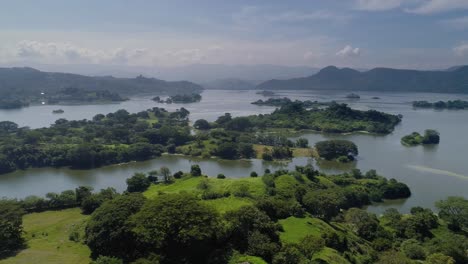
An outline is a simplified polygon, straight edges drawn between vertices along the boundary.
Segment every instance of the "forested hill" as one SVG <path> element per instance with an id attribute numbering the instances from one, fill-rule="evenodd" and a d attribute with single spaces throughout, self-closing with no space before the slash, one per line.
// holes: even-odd
<path id="1" fill-rule="evenodd" d="M 116 78 L 109 76 L 99 77 L 95 77 L 66 73 L 44 72 L 31 68 L 0 68 L 0 94 L 8 94 L 13 93 L 28 96 L 34 96 L 42 92 L 49 93 L 55 93 L 66 88 L 72 87 L 89 90 L 106 90 L 124 95 L 129 95 L 139 93 L 179 94 L 190 94 L 200 92 L 203 88 L 196 84 L 186 81 L 178 81 L 170 82 L 153 78 L 148 78 L 141 76 L 134 78 Z"/>
<path id="2" fill-rule="evenodd" d="M 441 71 L 429 71 L 407 70 L 384 68 L 377 68 L 363 72 L 348 68 L 338 68 L 334 66 L 330 66 L 323 69 L 316 74 L 308 77 L 283 80 L 272 80 L 264 82 L 258 85 L 256 89 L 265 90 L 277 90 L 296 89 L 301 90 L 305 89 L 316 90 L 352 90 L 373 91 L 430 92 L 459 93 L 468 93 L 468 66 L 462 66 L 451 70 Z"/>

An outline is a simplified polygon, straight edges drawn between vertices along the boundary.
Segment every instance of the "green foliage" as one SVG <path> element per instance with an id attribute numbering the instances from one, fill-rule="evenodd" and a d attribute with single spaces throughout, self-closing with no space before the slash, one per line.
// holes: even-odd
<path id="1" fill-rule="evenodd" d="M 24 241 L 22 236 L 23 232 L 23 223 L 22 218 L 24 211 L 21 206 L 17 201 L 11 200 L 0 199 L 0 258 L 5 255 L 15 251 L 19 249 L 23 246 Z"/>
<path id="2" fill-rule="evenodd" d="M 120 259 L 114 257 L 100 256 L 90 264 L 123 264 L 123 261 Z"/>
<path id="3" fill-rule="evenodd" d="M 404 136 L 401 140 L 401 143 L 404 145 L 410 146 L 432 144 L 439 144 L 440 140 L 440 134 L 435 130 L 427 129 L 429 130 L 425 130 L 424 136 L 423 136 L 417 132 L 413 132 L 412 134 Z"/>
<path id="4" fill-rule="evenodd" d="M 216 211 L 212 208 L 202 204 L 193 196 L 186 194 L 167 194 L 161 196 L 157 199 L 147 201 L 140 211 L 131 218 L 132 225 L 134 226 L 133 231 L 136 236 L 136 240 L 144 243 L 144 247 L 150 248 L 152 252 L 157 252 L 169 259 L 174 263 L 202 263 L 209 258 L 209 254 L 216 243 L 220 230 L 222 230 L 219 217 Z"/>
<path id="5" fill-rule="evenodd" d="M 324 159 L 329 160 L 337 159 L 341 157 L 346 157 L 350 160 L 354 160 L 354 157 L 358 155 L 358 149 L 356 145 L 352 142 L 347 140 L 329 140 L 325 141 L 320 141 L 315 144 L 315 148 L 319 156 Z"/>
<path id="6" fill-rule="evenodd" d="M 131 177 L 126 180 L 127 184 L 127 191 L 130 192 L 142 192 L 146 191 L 151 184 L 151 183 L 147 176 L 143 173 L 136 173 Z"/>
<path id="7" fill-rule="evenodd" d="M 196 121 L 195 120 L 194 126 L 193 124 L 194 128 L 202 130 L 207 130 L 211 128 L 211 126 L 208 121 L 207 121 L 204 119 L 200 119 Z"/>
<path id="8" fill-rule="evenodd" d="M 438 201 L 436 204 L 437 208 L 440 210 L 439 215 L 441 218 L 448 222 L 450 228 L 456 231 L 464 229 L 468 229 L 468 200 L 462 197 L 458 197 L 449 197 L 445 200 Z"/>
<path id="9" fill-rule="evenodd" d="M 410 239 L 405 241 L 401 244 L 401 249 L 402 251 L 408 258 L 418 260 L 424 260 L 426 257 L 426 251 L 418 241 L 414 239 Z"/>
<path id="10" fill-rule="evenodd" d="M 4 128 L 0 130 L 0 173 L 6 173 L 18 169 L 23 169 L 31 167 L 58 167 L 67 166 L 82 169 L 92 168 L 112 164 L 127 162 L 135 160 L 145 160 L 159 156 L 167 149 L 182 145 L 192 140 L 188 123 L 186 110 L 182 109 L 171 113 L 159 108 L 155 108 L 130 115 L 126 110 L 121 110 L 105 115 L 97 115 L 91 120 L 78 120 L 70 121 L 63 119 L 58 119 L 51 127 L 35 129 L 23 128 L 17 128 L 17 125 L 3 123 Z"/>
<path id="11" fill-rule="evenodd" d="M 196 165 L 192 165 L 190 170 L 190 174 L 193 176 L 201 176 L 202 174 L 200 166 L 195 164 Z"/>
<path id="12" fill-rule="evenodd" d="M 120 196 L 115 199 L 104 202 L 93 214 L 86 227 L 86 243 L 91 250 L 94 257 L 101 255 L 106 256 L 114 256 L 125 260 L 134 259 L 140 254 L 141 246 L 136 240 L 129 221 L 130 216 L 138 212 L 145 202 L 145 198 L 139 193 Z"/>

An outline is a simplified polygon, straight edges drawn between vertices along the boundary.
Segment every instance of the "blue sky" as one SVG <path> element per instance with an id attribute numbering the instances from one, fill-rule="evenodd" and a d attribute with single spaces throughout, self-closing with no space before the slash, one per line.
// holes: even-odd
<path id="1" fill-rule="evenodd" d="M 102 64 L 144 66 L 173 66 L 199 63 L 222 64 L 260 64 L 305 65 L 319 67 L 331 65 L 356 67 L 360 68 L 387 67 L 433 69 L 468 63 L 468 0 L 348 0 L 252 1 L 238 0 L 234 1 L 204 0 L 190 1 L 98 0 L 65 1 L 53 0 L 32 1 L 22 0 L 0 0 L 0 63 L 4 65 L 19 63 L 70 64 Z"/>

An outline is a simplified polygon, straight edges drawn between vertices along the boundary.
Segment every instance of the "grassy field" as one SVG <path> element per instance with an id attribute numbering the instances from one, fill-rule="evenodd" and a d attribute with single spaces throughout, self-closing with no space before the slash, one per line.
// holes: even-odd
<path id="1" fill-rule="evenodd" d="M 70 233 L 76 231 L 82 235 L 85 221 L 88 217 L 81 214 L 78 208 L 56 211 L 50 211 L 39 213 L 26 214 L 23 219 L 25 232 L 25 237 L 27 241 L 27 248 L 21 251 L 15 256 L 0 261 L 0 264 L 16 264 L 20 263 L 28 264 L 35 263 L 39 264 L 43 263 L 52 264 L 87 264 L 91 262 L 89 248 L 81 242 L 74 242 L 69 240 Z"/>
<path id="2" fill-rule="evenodd" d="M 255 198 L 265 195 L 265 187 L 260 177 L 254 178 L 232 179 L 221 179 L 201 177 L 185 177 L 181 179 L 177 179 L 173 184 L 159 184 L 153 185 L 143 194 L 148 198 L 152 199 L 163 193 L 176 193 L 185 192 L 200 196 L 207 190 L 220 193 L 229 193 L 229 196 L 221 198 L 209 200 L 203 200 L 204 203 L 214 206 L 220 213 L 224 213 L 228 211 L 237 209 L 245 205 L 252 204 Z M 250 197 L 237 197 L 233 195 L 241 189 L 244 189 L 248 191 Z"/>
<path id="3" fill-rule="evenodd" d="M 313 149 L 309 148 L 291 148 L 291 149 L 293 152 L 293 157 L 316 157 L 317 155 L 315 151 Z M 271 146 L 262 145 L 254 144 L 253 146 L 256 153 L 256 158 L 261 159 L 262 159 L 262 156 L 266 149 L 271 151 L 273 147 Z"/>
<path id="4" fill-rule="evenodd" d="M 297 243 L 306 236 L 309 235 L 320 237 L 320 235 L 326 231 L 333 231 L 333 228 L 323 221 L 316 218 L 307 217 L 302 218 L 294 217 L 290 217 L 286 219 L 279 220 L 279 223 L 283 226 L 284 232 L 280 232 L 280 238 L 282 242 L 291 243 Z"/>

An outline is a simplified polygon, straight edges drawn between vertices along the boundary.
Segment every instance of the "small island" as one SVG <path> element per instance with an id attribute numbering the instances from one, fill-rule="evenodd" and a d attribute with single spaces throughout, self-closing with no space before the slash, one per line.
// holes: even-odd
<path id="1" fill-rule="evenodd" d="M 64 113 L 64 110 L 62 109 L 56 109 L 58 110 L 53 110 L 52 113 L 56 114 L 60 114 Z"/>
<path id="2" fill-rule="evenodd" d="M 425 108 L 442 109 L 461 110 L 468 109 L 468 101 L 458 100 L 449 101 L 451 100 L 447 101 L 438 101 L 433 103 L 426 101 L 413 101 L 412 105 L 413 105 L 414 108 Z"/>
<path id="3" fill-rule="evenodd" d="M 174 95 L 169 97 L 164 100 L 160 98 L 160 96 L 153 97 L 152 100 L 158 103 L 164 103 L 168 104 L 175 103 L 195 103 L 201 101 L 202 98 L 200 94 L 192 94 L 188 95 L 185 94 L 181 95 Z"/>
<path id="4" fill-rule="evenodd" d="M 255 94 L 257 94 L 265 96 L 274 96 L 277 94 L 273 93 L 275 92 L 269 91 L 263 90 L 265 91 L 260 91 Z"/>
<path id="5" fill-rule="evenodd" d="M 379 97 L 374 96 L 375 97 L 371 97 L 373 98 L 371 99 L 378 100 L 381 98 Z"/>
<path id="6" fill-rule="evenodd" d="M 333 160 L 344 163 L 350 162 L 355 160 L 355 158 L 358 154 L 358 148 L 353 142 L 346 140 L 327 140 L 325 141 L 320 141 L 315 144 L 315 149 L 319 157 L 329 161 Z"/>
<path id="7" fill-rule="evenodd" d="M 256 101 L 251 103 L 252 104 L 262 106 L 273 106 L 280 107 L 294 102 L 295 103 L 300 103 L 306 108 L 318 107 L 323 106 L 328 106 L 335 102 L 321 102 L 308 100 L 304 101 L 301 101 L 297 100 L 293 101 L 290 99 L 286 97 L 282 98 L 269 98 L 269 99 L 265 101 L 260 99 Z"/>
<path id="8" fill-rule="evenodd" d="M 440 133 L 435 130 L 429 129 L 425 131 L 424 135 L 421 135 L 421 134 L 417 132 L 413 132 L 412 134 L 404 136 L 401 140 L 401 143 L 406 146 L 429 145 L 427 144 L 439 144 L 440 140 Z"/>
<path id="9" fill-rule="evenodd" d="M 360 99 L 360 96 L 358 94 L 352 93 L 347 95 L 346 94 L 346 98 L 351 99 Z"/>
<path id="10" fill-rule="evenodd" d="M 127 98 L 123 98 L 117 93 L 106 90 L 93 91 L 79 88 L 69 87 L 54 94 L 51 94 L 40 99 L 42 101 L 46 100 L 48 104 L 77 104 L 100 103 L 109 103 L 120 102 L 128 100 Z"/>

